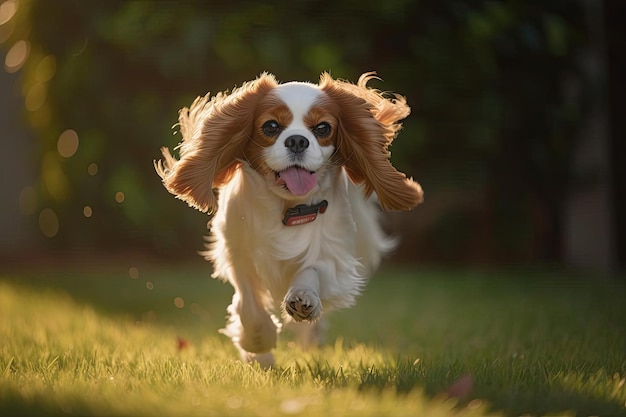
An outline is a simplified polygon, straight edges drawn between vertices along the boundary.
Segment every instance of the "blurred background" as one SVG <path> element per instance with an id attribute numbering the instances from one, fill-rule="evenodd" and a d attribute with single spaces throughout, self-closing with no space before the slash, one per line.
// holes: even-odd
<path id="1" fill-rule="evenodd" d="M 226 1 L 0 0 L 0 133 L 2 148 L 0 196 L 0 262 L 33 261 L 50 255 L 92 253 L 180 258 L 193 256 L 202 246 L 208 218 L 167 194 L 152 166 L 161 146 L 174 147 L 181 139 L 175 128 L 178 110 L 198 96 L 230 89 L 269 70 L 281 81 L 316 81 L 322 71 L 355 82 L 361 73 L 376 70 L 384 82 L 372 82 L 373 87 L 405 95 L 413 110 L 391 150 L 394 165 L 422 183 L 426 202 L 410 213 L 389 213 L 388 228 L 402 237 L 402 244 L 392 259 L 405 262 L 495 265 L 526 263 L 555 264 L 614 272 L 626 265 L 626 205 L 621 184 L 625 183 L 626 83 L 626 27 L 622 24 L 626 5 L 623 0 L 398 0 L 372 1 L 352 0 Z"/>

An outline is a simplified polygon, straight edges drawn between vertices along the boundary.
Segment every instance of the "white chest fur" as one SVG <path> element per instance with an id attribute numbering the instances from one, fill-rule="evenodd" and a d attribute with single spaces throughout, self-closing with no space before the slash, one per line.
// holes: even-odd
<path id="1" fill-rule="evenodd" d="M 357 240 L 358 228 L 369 226 L 364 224 L 357 225 L 354 215 L 354 201 L 351 201 L 349 188 L 353 187 L 342 168 L 337 168 L 327 173 L 321 183 L 319 192 L 303 203 L 311 204 L 326 199 L 329 204 L 325 213 L 318 215 L 316 220 L 307 224 L 289 227 L 282 224 L 283 211 L 297 203 L 284 201 L 264 187 L 265 179 L 249 167 L 244 167 L 220 193 L 220 208 L 211 224 L 211 231 L 214 235 L 208 256 L 214 265 L 215 271 L 214 275 L 228 280 L 235 285 L 233 274 L 248 274 L 269 291 L 276 303 L 281 301 L 297 272 L 314 267 L 320 275 L 320 298 L 325 309 L 343 308 L 352 305 L 364 282 L 366 271 L 360 260 L 362 254 L 357 253 Z M 376 218 L 366 220 L 377 228 Z M 233 265 L 238 265 L 239 271 L 232 271 Z M 360 197 L 361 204 L 368 203 Z"/>

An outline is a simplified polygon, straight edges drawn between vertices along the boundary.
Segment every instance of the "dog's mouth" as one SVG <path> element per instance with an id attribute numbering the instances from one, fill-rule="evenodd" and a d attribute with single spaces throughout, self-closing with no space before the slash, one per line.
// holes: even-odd
<path id="1" fill-rule="evenodd" d="M 290 167 L 275 173 L 276 184 L 281 185 L 294 195 L 299 196 L 305 195 L 313 189 L 317 184 L 317 174 L 302 167 L 296 166 L 292 166 Z"/>

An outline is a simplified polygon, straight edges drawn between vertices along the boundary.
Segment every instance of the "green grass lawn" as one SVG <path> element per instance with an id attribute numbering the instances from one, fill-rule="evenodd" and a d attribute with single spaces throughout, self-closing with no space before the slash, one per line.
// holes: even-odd
<path id="1" fill-rule="evenodd" d="M 304 416 L 383 416 L 590 415 L 611 416 L 626 415 L 626 281 L 555 270 L 517 270 L 480 272 L 386 266 L 373 278 L 355 308 L 330 315 L 327 341 L 321 348 L 302 352 L 285 331 L 276 352 L 277 368 L 267 371 L 241 363 L 229 340 L 216 332 L 225 324 L 225 309 L 233 292 L 229 286 L 209 278 L 209 265 L 200 261 L 185 265 L 159 265 L 119 261 L 70 267 L 32 267 L 0 272 L 0 415 L 183 416 L 299 415 Z M 450 398 L 444 393 L 458 378 L 471 373 L 475 386 L 465 399 Z"/>

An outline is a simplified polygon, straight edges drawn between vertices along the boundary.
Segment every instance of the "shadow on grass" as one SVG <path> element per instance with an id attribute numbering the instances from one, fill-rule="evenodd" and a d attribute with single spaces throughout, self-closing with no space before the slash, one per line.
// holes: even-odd
<path id="1" fill-rule="evenodd" d="M 472 374 L 473 388 L 461 398 L 457 398 L 460 408 L 470 403 L 481 404 L 493 412 L 502 413 L 508 416 L 533 415 L 567 415 L 590 416 L 597 415 L 615 416 L 626 415 L 626 406 L 616 398 L 607 398 L 602 389 L 596 389 L 592 386 L 574 386 L 569 388 L 564 384 L 560 386 L 543 378 L 539 378 L 533 382 L 503 381 L 496 384 L 493 380 L 502 380 L 503 375 L 496 375 L 485 372 Z M 409 361 L 402 362 L 392 365 L 371 365 L 361 364 L 350 370 L 332 366 L 319 359 L 307 365 L 305 373 L 313 380 L 325 381 L 325 386 L 331 390 L 347 387 L 356 386 L 359 391 L 381 393 L 390 389 L 402 396 L 418 388 L 429 398 L 449 397 L 449 388 L 461 377 L 467 377 L 466 367 L 456 364 L 443 363 L 418 365 Z M 620 382 L 607 374 L 596 380 L 597 385 L 605 384 L 615 391 L 619 390 Z"/>
<path id="2" fill-rule="evenodd" d="M 205 329 L 202 331 L 217 331 L 224 323 L 225 311 L 233 292 L 230 286 L 211 278 L 211 265 L 199 258 L 179 264 L 161 264 L 157 262 L 140 258 L 136 260 L 118 259 L 107 261 L 100 259 L 80 260 L 58 264 L 46 262 L 33 264 L 28 267 L 13 267 L 11 271 L 0 276 L 0 280 L 36 289 L 48 289 L 66 294 L 79 303 L 83 303 L 106 315 L 125 318 L 140 322 L 161 325 L 174 325 L 182 330 Z"/>
<path id="3" fill-rule="evenodd" d="M 3 416 L 22 417 L 44 416 L 49 417 L 83 416 L 102 415 L 102 410 L 94 410 L 86 406 L 84 399 L 79 396 L 64 399 L 65 406 L 61 407 L 50 400 L 49 398 L 37 397 L 26 399 L 17 391 L 8 391 L 3 393 L 3 397 L 0 403 L 0 411 Z M 117 417 L 128 416 L 128 412 L 116 412 L 106 407 L 106 415 L 110 417 Z M 66 405 L 71 403 L 71 406 Z"/>
<path id="4" fill-rule="evenodd" d="M 305 377 L 324 379 L 332 390 L 356 383 L 360 390 L 394 389 L 401 394 L 419 388 L 432 398 L 441 395 L 461 374 L 472 373 L 475 387 L 466 400 L 481 399 L 506 415 L 541 414 L 574 410 L 576 415 L 625 415 L 626 387 L 618 382 L 626 376 L 626 312 L 623 283 L 598 285 L 550 273 L 547 278 L 530 283 L 522 276 L 493 273 L 468 276 L 462 272 L 390 271 L 378 273 L 354 309 L 331 316 L 330 343 L 337 337 L 349 338 L 372 348 L 380 347 L 398 358 L 395 364 L 382 364 L 377 367 L 365 366 L 351 382 L 341 378 L 341 369 L 325 364 L 322 356 L 306 370 Z M 183 334 L 200 335 L 214 334 L 224 324 L 225 308 L 230 302 L 232 288 L 210 278 L 210 265 L 200 259 L 187 264 L 162 265 L 151 262 L 116 261 L 108 263 L 91 263 L 51 268 L 39 265 L 10 273 L 0 278 L 13 284 L 64 292 L 78 302 L 88 304 L 101 313 L 167 326 L 176 326 Z M 25 411 L 14 415 L 47 414 L 46 404 L 25 402 L 16 397 L 6 397 L 3 406 Z"/>

